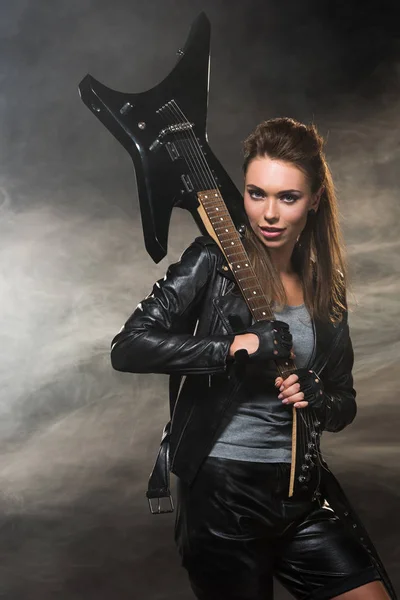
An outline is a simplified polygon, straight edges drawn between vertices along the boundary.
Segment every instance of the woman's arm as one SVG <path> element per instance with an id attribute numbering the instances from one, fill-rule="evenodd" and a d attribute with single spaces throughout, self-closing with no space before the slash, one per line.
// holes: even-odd
<path id="1" fill-rule="evenodd" d="M 336 432 L 341 430 L 353 421 L 357 413 L 356 396 L 356 392 L 353 386 L 353 380 L 352 371 L 354 360 L 354 354 L 348 325 L 346 322 L 343 334 L 343 342 L 331 360 L 332 368 L 322 378 L 324 386 L 324 401 L 320 410 L 322 424 L 324 429 L 331 432 Z"/>
<path id="2" fill-rule="evenodd" d="M 212 258 L 207 247 L 195 240 L 183 254 L 179 262 L 169 266 L 165 277 L 154 285 L 152 293 L 139 304 L 122 329 L 112 340 L 111 359 L 113 368 L 120 371 L 144 373 L 174 373 L 189 374 L 202 373 L 211 374 L 224 372 L 227 368 L 226 361 L 234 335 L 217 335 L 205 337 L 198 337 L 190 333 L 194 328 L 199 305 L 206 287 L 210 280 L 213 270 Z"/>

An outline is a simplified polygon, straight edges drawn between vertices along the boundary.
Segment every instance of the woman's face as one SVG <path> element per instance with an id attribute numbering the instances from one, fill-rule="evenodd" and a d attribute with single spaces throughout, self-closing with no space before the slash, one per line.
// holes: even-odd
<path id="1" fill-rule="evenodd" d="M 308 180 L 304 173 L 292 163 L 263 157 L 256 157 L 249 163 L 245 179 L 244 205 L 251 227 L 262 242 L 268 247 L 277 249 L 289 245 L 293 247 L 297 238 L 305 226 L 308 212 L 311 208 L 317 209 L 319 200 L 319 194 L 312 194 Z"/>

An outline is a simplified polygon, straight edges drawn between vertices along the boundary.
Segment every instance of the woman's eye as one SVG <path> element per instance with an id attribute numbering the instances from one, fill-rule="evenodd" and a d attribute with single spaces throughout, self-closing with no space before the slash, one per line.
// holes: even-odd
<path id="1" fill-rule="evenodd" d="M 298 200 L 297 196 L 296 196 L 292 194 L 287 194 L 283 196 L 282 195 L 281 199 L 285 199 L 283 200 L 287 203 L 293 203 Z"/>
<path id="2" fill-rule="evenodd" d="M 255 190 L 249 190 L 249 194 L 252 199 L 259 199 L 263 198 L 263 193 L 259 191 Z"/>

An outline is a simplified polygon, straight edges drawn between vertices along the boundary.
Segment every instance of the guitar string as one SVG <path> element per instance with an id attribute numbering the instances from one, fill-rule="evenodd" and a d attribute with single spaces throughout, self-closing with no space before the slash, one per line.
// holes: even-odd
<path id="1" fill-rule="evenodd" d="M 212 180 L 212 173 L 211 175 L 211 179 L 207 180 L 208 173 L 207 172 L 207 163 L 200 152 L 200 156 L 196 156 L 196 148 L 190 142 L 190 140 L 185 140 L 188 142 L 189 150 L 193 152 L 193 162 L 197 163 L 198 169 L 200 166 L 200 171 L 203 178 L 203 189 L 212 189 L 213 187 L 217 188 L 216 182 Z M 179 108 L 176 102 L 172 99 L 170 108 L 168 107 L 172 114 L 177 120 L 177 122 L 182 121 L 182 119 L 179 113 Z M 187 131 L 189 136 L 191 135 L 194 136 L 193 130 L 190 126 Z M 183 120 L 190 125 L 189 121 L 184 117 L 182 112 Z"/>
<path id="2" fill-rule="evenodd" d="M 186 145 L 185 132 L 179 130 L 171 133 L 178 140 L 180 149 L 181 149 L 183 157 L 190 171 L 193 175 L 196 181 L 195 182 L 199 190 L 204 189 L 204 186 L 208 187 L 206 180 L 204 178 L 204 169 L 203 173 L 196 168 L 195 157 L 189 156 Z M 180 119 L 176 118 L 180 115 L 175 115 L 172 105 L 172 100 L 162 107 L 162 113 L 163 117 L 169 125 L 170 120 L 167 120 L 167 116 L 163 113 L 167 112 L 171 114 L 167 115 L 173 118 L 172 122 L 175 124 L 179 124 Z"/>
<path id="3" fill-rule="evenodd" d="M 188 161 L 185 155 L 183 144 L 183 136 L 184 138 L 183 132 L 180 132 L 180 137 L 176 131 L 174 134 L 180 144 L 179 143 L 178 149 L 180 146 L 183 151 L 183 157 L 188 167 L 189 171 L 193 173 L 195 181 L 195 185 L 197 185 L 200 190 L 202 186 L 200 181 L 199 175 L 196 170 Z M 168 105 L 164 105 L 159 111 L 162 118 L 168 127 L 170 125 L 170 121 L 165 114 L 165 111 L 168 110 Z"/>
<path id="4" fill-rule="evenodd" d="M 200 164 L 203 163 L 202 166 L 203 168 L 210 178 L 209 180 L 211 184 L 211 189 L 219 189 L 217 183 L 209 166 L 201 149 L 198 141 L 192 128 L 190 126 L 189 130 L 189 137 L 191 137 L 194 145 L 193 146 L 194 151 L 198 150 L 197 151 L 197 155 L 200 160 Z M 186 117 L 181 109 L 178 105 L 175 100 L 172 100 L 174 107 L 177 112 L 177 116 L 182 118 L 186 123 L 190 123 Z"/>

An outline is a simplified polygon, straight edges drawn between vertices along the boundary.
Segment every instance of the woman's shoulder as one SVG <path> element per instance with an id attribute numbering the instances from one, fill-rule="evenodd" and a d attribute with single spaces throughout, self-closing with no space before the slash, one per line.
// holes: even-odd
<path id="1" fill-rule="evenodd" d="M 170 263 L 167 272 L 167 277 L 176 276 L 184 276 L 197 277 L 205 281 L 211 274 L 217 268 L 224 258 L 222 253 L 217 243 L 213 240 L 211 236 L 203 235 L 195 238 L 192 242 L 183 252 L 177 262 Z"/>
<path id="2" fill-rule="evenodd" d="M 202 235 L 195 238 L 191 244 L 185 249 L 181 256 L 180 261 L 185 260 L 194 260 L 202 262 L 208 260 L 210 263 L 219 260 L 223 259 L 223 254 L 215 240 L 210 235 Z"/>

